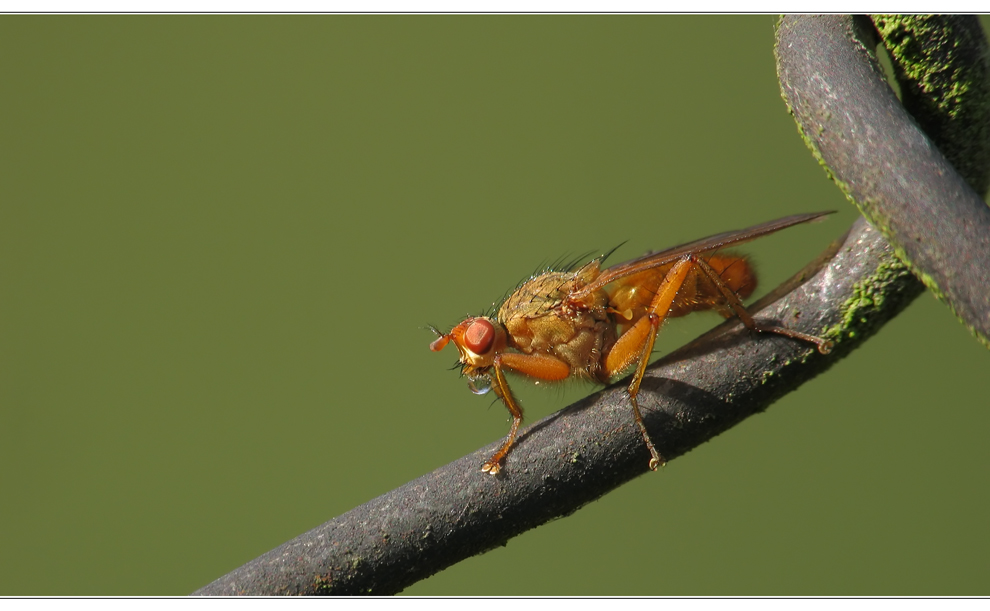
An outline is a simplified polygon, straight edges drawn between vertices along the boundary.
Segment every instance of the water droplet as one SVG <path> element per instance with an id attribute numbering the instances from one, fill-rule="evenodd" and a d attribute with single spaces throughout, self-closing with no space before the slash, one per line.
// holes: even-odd
<path id="1" fill-rule="evenodd" d="M 486 376 L 482 375 L 476 377 L 470 378 L 468 382 L 468 387 L 471 392 L 477 395 L 484 395 L 491 391 L 491 380 Z"/>

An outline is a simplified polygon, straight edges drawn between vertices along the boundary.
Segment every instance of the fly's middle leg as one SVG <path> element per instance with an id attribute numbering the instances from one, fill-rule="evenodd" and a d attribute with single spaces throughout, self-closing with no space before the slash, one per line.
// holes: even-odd
<path id="1" fill-rule="evenodd" d="M 635 422 L 651 455 L 649 466 L 654 471 L 666 462 L 660 453 L 656 450 L 643 421 L 637 397 L 660 327 L 667 316 L 678 292 L 694 265 L 690 257 L 685 257 L 676 262 L 665 276 L 652 300 L 647 313 L 634 323 L 614 344 L 605 358 L 605 371 L 611 377 L 636 362 L 637 366 L 628 390 Z"/>

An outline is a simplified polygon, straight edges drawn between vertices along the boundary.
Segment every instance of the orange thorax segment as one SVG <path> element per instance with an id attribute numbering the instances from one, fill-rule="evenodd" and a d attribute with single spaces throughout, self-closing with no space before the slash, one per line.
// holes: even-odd
<path id="1" fill-rule="evenodd" d="M 502 305 L 497 314 L 497 320 L 503 324 L 507 332 L 509 346 L 525 354 L 547 354 L 565 362 L 571 367 L 571 375 L 600 379 L 601 355 L 615 340 L 614 326 L 607 314 L 608 296 L 603 290 L 596 291 L 576 301 L 570 298 L 571 294 L 584 286 L 600 274 L 599 261 L 595 260 L 573 272 L 548 272 L 534 277 L 522 284 Z"/>

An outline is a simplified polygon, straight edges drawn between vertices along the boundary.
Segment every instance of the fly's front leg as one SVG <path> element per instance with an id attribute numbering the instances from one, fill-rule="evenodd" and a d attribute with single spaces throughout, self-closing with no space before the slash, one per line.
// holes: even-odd
<path id="1" fill-rule="evenodd" d="M 831 341 L 780 326 L 763 324 L 756 322 L 743 305 L 737 294 L 724 282 L 716 271 L 702 258 L 696 255 L 692 255 L 692 260 L 709 278 L 724 296 L 729 306 L 746 327 L 754 331 L 772 333 L 815 344 L 820 354 L 828 354 L 834 345 Z"/>
<path id="2" fill-rule="evenodd" d="M 503 367 L 532 377 L 548 381 L 563 380 L 570 374 L 570 367 L 566 363 L 548 355 L 511 353 L 506 352 L 496 356 L 492 369 L 488 374 L 497 395 L 503 402 L 513 418 L 509 433 L 497 451 L 482 467 L 482 471 L 495 475 L 501 470 L 500 463 L 507 455 L 514 442 L 519 427 L 523 419 L 523 413 L 504 376 Z"/>
<path id="3" fill-rule="evenodd" d="M 642 418 L 637 399 L 638 394 L 660 327 L 667 316 L 676 295 L 693 267 L 693 263 L 690 257 L 685 257 L 677 262 L 671 267 L 658 289 L 652 300 L 647 313 L 633 324 L 614 344 L 605 358 L 605 370 L 608 377 L 613 377 L 637 361 L 637 366 L 628 390 L 636 424 L 651 455 L 649 466 L 654 471 L 666 462 L 656 449 L 650 438 Z"/>
<path id="4" fill-rule="evenodd" d="M 516 434 L 523 418 L 523 413 L 512 393 L 502 372 L 500 363 L 496 360 L 493 369 L 489 374 L 493 388 L 506 407 L 513 419 L 509 432 L 502 444 L 492 457 L 482 466 L 482 471 L 495 475 L 500 471 L 500 462 L 507 454 L 515 439 Z"/>

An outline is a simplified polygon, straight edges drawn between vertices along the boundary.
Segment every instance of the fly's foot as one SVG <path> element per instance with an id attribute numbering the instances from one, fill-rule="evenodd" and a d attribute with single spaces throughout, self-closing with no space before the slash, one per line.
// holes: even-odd
<path id="1" fill-rule="evenodd" d="M 481 471 L 488 473 L 492 475 L 497 475 L 500 471 L 501 468 L 498 461 L 489 461 L 482 465 Z"/>
<path id="2" fill-rule="evenodd" d="M 649 435 L 642 418 L 635 393 L 631 392 L 629 394 L 630 402 L 633 408 L 634 420 L 639 430 L 647 448 L 651 454 L 651 458 L 649 462 L 649 467 L 651 471 L 655 471 L 660 467 L 665 466 L 666 461 L 659 453 L 656 449 Z"/>

